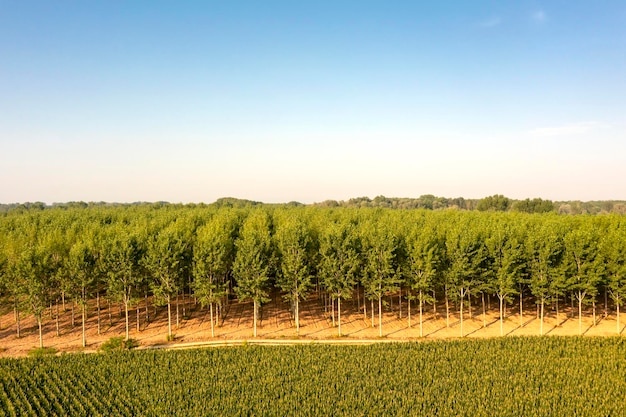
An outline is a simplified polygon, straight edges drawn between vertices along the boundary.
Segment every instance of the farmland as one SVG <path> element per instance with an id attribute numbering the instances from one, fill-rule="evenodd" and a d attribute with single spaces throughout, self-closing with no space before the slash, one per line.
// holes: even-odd
<path id="1" fill-rule="evenodd" d="M 626 341 L 620 338 L 547 338 L 511 337 L 479 340 L 459 340 L 361 346 L 293 346 L 267 347 L 249 346 L 201 350 L 171 351 L 136 351 L 93 355 L 75 354 L 41 358 L 0 359 L 0 415 L 358 415 L 572 416 L 624 415 L 623 398 L 626 387 Z"/>

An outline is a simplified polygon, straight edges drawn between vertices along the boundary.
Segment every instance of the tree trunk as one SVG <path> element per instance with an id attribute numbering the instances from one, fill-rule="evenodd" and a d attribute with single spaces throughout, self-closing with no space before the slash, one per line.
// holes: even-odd
<path id="1" fill-rule="evenodd" d="M 332 323 L 332 327 L 334 327 L 336 326 L 335 319 L 334 302 L 334 301 L 331 297 L 331 309 Z"/>
<path id="2" fill-rule="evenodd" d="M 408 326 L 410 329 L 411 325 L 411 297 L 410 292 L 411 291 L 407 290 L 408 302 L 407 306 L 408 320 Z"/>
<path id="3" fill-rule="evenodd" d="M 520 286 L 520 327 L 522 327 L 524 326 L 523 317 L 523 295 Z"/>
<path id="4" fill-rule="evenodd" d="M 446 290 L 445 298 L 446 314 L 446 327 L 449 328 L 449 302 L 447 292 Z"/>
<path id="5" fill-rule="evenodd" d="M 498 295 L 499 301 L 499 309 L 500 329 L 500 336 L 502 336 L 504 335 L 503 328 L 503 320 L 504 316 L 503 311 L 503 295 L 502 297 L 499 293 Z"/>
<path id="6" fill-rule="evenodd" d="M 73 329 L 75 326 L 75 314 L 74 303 L 75 305 L 74 299 L 72 299 L 71 306 L 71 325 Z"/>
<path id="7" fill-rule="evenodd" d="M 481 293 L 482 307 L 482 312 L 483 324 L 483 328 L 486 328 L 486 319 L 485 300 L 485 296 L 484 292 Z"/>
<path id="8" fill-rule="evenodd" d="M 86 347 L 86 299 L 83 303 L 82 308 L 82 348 Z"/>
<path id="9" fill-rule="evenodd" d="M 65 298 L 65 293 L 63 290 L 61 294 L 62 296 L 62 306 L 63 312 L 66 312 L 67 311 L 66 307 Z"/>
<path id="10" fill-rule="evenodd" d="M 213 303 L 210 303 L 210 312 L 211 330 L 211 337 L 215 337 L 214 328 L 214 318 L 213 307 Z"/>
<path id="11" fill-rule="evenodd" d="M 420 291 L 419 306 L 419 312 L 420 332 L 420 337 L 423 337 L 423 296 L 422 291 Z"/>
<path id="12" fill-rule="evenodd" d="M 367 304 L 365 298 L 365 293 L 364 295 L 363 303 L 364 311 L 364 321 L 366 321 L 368 316 L 367 315 Z"/>
<path id="13" fill-rule="evenodd" d="M 37 318 L 38 325 L 39 331 L 39 347 L 42 348 L 44 347 L 43 343 L 43 339 L 42 322 L 41 315 L 38 315 Z"/>
<path id="14" fill-rule="evenodd" d="M 179 295 L 177 292 L 175 301 L 176 307 L 176 328 L 180 327 L 179 326 Z"/>
<path id="15" fill-rule="evenodd" d="M 100 335 L 101 331 L 101 324 L 100 305 L 100 299 L 99 290 L 97 293 L 97 334 Z"/>
<path id="16" fill-rule="evenodd" d="M 253 303 L 253 308 L 254 312 L 253 319 L 253 337 L 257 338 L 257 314 L 258 316 L 257 309 L 257 300 L 255 299 Z"/>
<path id="17" fill-rule="evenodd" d="M 542 296 L 541 299 L 541 320 L 539 323 L 539 335 L 542 336 L 543 336 L 543 307 L 544 301 Z"/>
<path id="18" fill-rule="evenodd" d="M 461 295 L 460 302 L 460 334 L 462 338 L 464 336 L 463 329 L 463 309 L 464 293 L 462 289 L 460 291 L 460 297 Z"/>
<path id="19" fill-rule="evenodd" d="M 620 317 L 620 301 L 618 296 L 617 299 L 616 305 L 617 311 L 617 334 L 619 335 L 621 334 Z"/>
<path id="20" fill-rule="evenodd" d="M 172 340 L 172 323 L 171 304 L 171 297 L 169 294 L 167 297 L 168 322 L 168 340 Z"/>
<path id="21" fill-rule="evenodd" d="M 19 339 L 21 336 L 21 332 L 20 319 L 19 310 L 17 307 L 17 301 L 14 307 L 15 310 L 16 324 L 17 338 Z"/>
<path id="22" fill-rule="evenodd" d="M 137 332 L 140 332 L 140 308 L 139 301 L 136 306 L 136 328 Z"/>
<path id="23" fill-rule="evenodd" d="M 433 310 L 434 318 L 438 317 L 437 316 L 436 298 L 436 293 L 434 289 L 433 291 Z"/>
<path id="24" fill-rule="evenodd" d="M 342 336 L 341 331 L 341 295 L 340 293 L 337 299 L 338 315 L 338 336 L 340 337 Z"/>
<path id="25" fill-rule="evenodd" d="M 382 293 L 379 297 L 378 308 L 379 306 L 378 316 L 379 320 L 379 337 L 381 337 L 383 336 L 382 329 Z"/>
<path id="26" fill-rule="evenodd" d="M 608 317 L 608 292 L 605 286 L 604 293 L 604 316 L 605 318 Z"/>
<path id="27" fill-rule="evenodd" d="M 295 301 L 295 316 L 296 332 L 298 336 L 299 334 L 299 328 L 300 330 L 299 321 L 299 298 L 296 294 Z"/>
<path id="28" fill-rule="evenodd" d="M 403 318 L 402 317 L 402 292 L 401 288 L 399 294 L 398 298 L 399 314 L 399 319 Z"/>
<path id="29" fill-rule="evenodd" d="M 328 298 L 325 294 L 323 298 L 324 304 L 324 312 L 326 316 L 328 313 Z"/>
<path id="30" fill-rule="evenodd" d="M 109 322 L 109 327 L 112 327 L 112 316 L 110 300 L 107 296 L 107 307 Z"/>
<path id="31" fill-rule="evenodd" d="M 145 318 L 146 324 L 149 323 L 149 319 L 148 294 L 147 290 L 145 290 L 145 299 L 144 297 L 145 303 Z"/>
<path id="32" fill-rule="evenodd" d="M 183 319 L 186 315 L 186 300 L 184 287 L 183 286 L 182 293 L 182 313 Z"/>
<path id="33" fill-rule="evenodd" d="M 594 299 L 593 304 L 593 311 L 592 315 L 593 319 L 593 325 L 595 328 L 596 324 L 596 304 Z"/>
<path id="34" fill-rule="evenodd" d="M 125 330 L 126 328 L 125 340 L 128 341 L 129 339 L 129 316 L 128 307 L 129 301 L 127 297 L 125 296 L 124 304 L 125 314 Z"/>
<path id="35" fill-rule="evenodd" d="M 556 325 L 557 327 L 560 326 L 559 321 L 559 298 L 557 294 L 556 298 L 556 302 L 555 300 L 556 306 Z"/>
<path id="36" fill-rule="evenodd" d="M 82 347 L 86 347 L 86 306 L 87 308 L 86 290 L 84 286 L 82 288 Z"/>
<path id="37" fill-rule="evenodd" d="M 59 317 L 59 309 L 58 298 L 55 303 L 56 305 L 56 315 L 55 320 L 56 332 L 56 336 L 58 337 L 60 336 Z"/>
<path id="38" fill-rule="evenodd" d="M 578 297 L 578 305 L 579 331 L 579 335 L 582 335 L 582 294 L 579 290 Z"/>
<path id="39" fill-rule="evenodd" d="M 371 302 L 371 327 L 375 327 L 374 320 L 374 302 L 372 297 Z"/>

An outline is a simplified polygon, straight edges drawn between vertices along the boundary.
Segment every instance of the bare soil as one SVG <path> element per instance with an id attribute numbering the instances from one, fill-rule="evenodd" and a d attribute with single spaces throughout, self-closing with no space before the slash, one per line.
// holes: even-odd
<path id="1" fill-rule="evenodd" d="M 135 306 L 130 312 L 130 337 L 144 347 L 168 344 L 172 346 L 197 342 L 244 340 L 253 338 L 253 303 L 233 301 L 226 305 L 215 329 L 215 337 L 211 337 L 209 308 L 203 308 L 187 295 L 184 304 L 181 297 L 178 304 L 178 325 L 176 321 L 176 304 L 172 305 L 174 341 L 167 342 L 167 307 L 153 307 L 150 298 L 139 303 L 139 331 L 137 327 L 137 311 Z M 374 303 L 375 315 L 372 327 L 371 302 L 367 302 L 367 317 L 363 311 L 362 299 L 343 301 L 341 323 L 342 337 L 338 337 L 338 327 L 333 325 L 330 306 L 313 295 L 300 304 L 300 331 L 298 335 L 287 303 L 277 293 L 272 295 L 272 300 L 261 308 L 257 331 L 257 339 L 289 340 L 294 339 L 317 340 L 381 340 L 379 336 L 377 302 Z M 111 319 L 106 301 L 101 304 L 101 331 L 98 335 L 95 299 L 89 303 L 86 331 L 87 347 L 82 347 L 81 319 L 79 306 L 74 307 L 74 326 L 70 302 L 66 303 L 66 310 L 59 306 L 59 335 L 56 334 L 56 307 L 46 312 L 43 332 L 44 346 L 54 348 L 61 352 L 95 351 L 108 339 L 125 335 L 125 323 L 123 309 L 117 304 L 111 306 Z M 433 306 L 424 306 L 423 337 L 420 338 L 418 307 L 413 303 L 411 307 L 411 328 L 408 324 L 406 299 L 399 305 L 397 295 L 392 298 L 385 297 L 386 305 L 383 309 L 382 327 L 384 340 L 423 340 L 461 338 L 461 330 L 458 307 L 450 304 L 449 326 L 446 326 L 445 303 L 439 302 L 434 313 Z M 14 312 L 5 299 L 0 314 L 0 357 L 15 357 L 24 356 L 39 345 L 38 330 L 34 316 L 21 313 L 21 337 L 17 338 Z M 463 325 L 463 338 L 500 337 L 500 325 L 496 301 L 491 300 L 491 308 L 483 317 L 481 304 L 472 304 L 470 312 L 465 305 Z M 505 336 L 540 335 L 540 322 L 535 304 L 528 301 L 521 317 L 518 305 L 508 305 L 502 331 Z M 573 311 L 570 305 L 560 307 L 558 322 L 554 306 L 546 306 L 544 322 L 544 335 L 579 335 L 579 325 L 576 307 Z M 582 319 L 582 333 L 586 336 L 612 336 L 618 334 L 615 311 L 609 310 L 605 316 L 604 305 L 597 307 L 595 325 L 591 308 L 587 306 Z M 148 304 L 148 316 L 146 320 L 146 300 Z M 626 317 L 621 316 L 621 323 L 626 322 Z M 624 334 L 624 324 L 618 333 Z"/>

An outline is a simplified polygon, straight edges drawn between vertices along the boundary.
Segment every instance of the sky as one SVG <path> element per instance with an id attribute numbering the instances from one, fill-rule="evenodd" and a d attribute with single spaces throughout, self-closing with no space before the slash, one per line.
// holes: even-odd
<path id="1" fill-rule="evenodd" d="M 416 197 L 426 194 L 448 197 L 479 198 L 499 193 L 515 199 L 540 198 L 555 200 L 626 200 L 626 1 L 450 1 L 116 1 L 58 1 L 0 0 L 0 203 L 90 201 L 125 202 L 143 201 L 210 202 L 225 196 L 268 202 L 343 200 L 359 196 Z"/>

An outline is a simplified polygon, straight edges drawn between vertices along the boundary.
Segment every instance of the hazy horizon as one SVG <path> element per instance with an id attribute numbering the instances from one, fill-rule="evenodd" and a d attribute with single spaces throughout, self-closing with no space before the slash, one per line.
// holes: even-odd
<path id="1" fill-rule="evenodd" d="M 556 201 L 626 200 L 626 3 L 614 0 L 598 3 L 574 1 L 470 2 L 312 2 L 152 2 L 58 3 L 26 0 L 0 3 L 0 203 L 91 201 L 130 203 L 135 201 L 210 202 L 225 196 L 265 202 L 315 202 L 381 195 L 414 198 L 427 194 L 476 199 L 500 193 L 512 199 L 541 198 Z"/>

